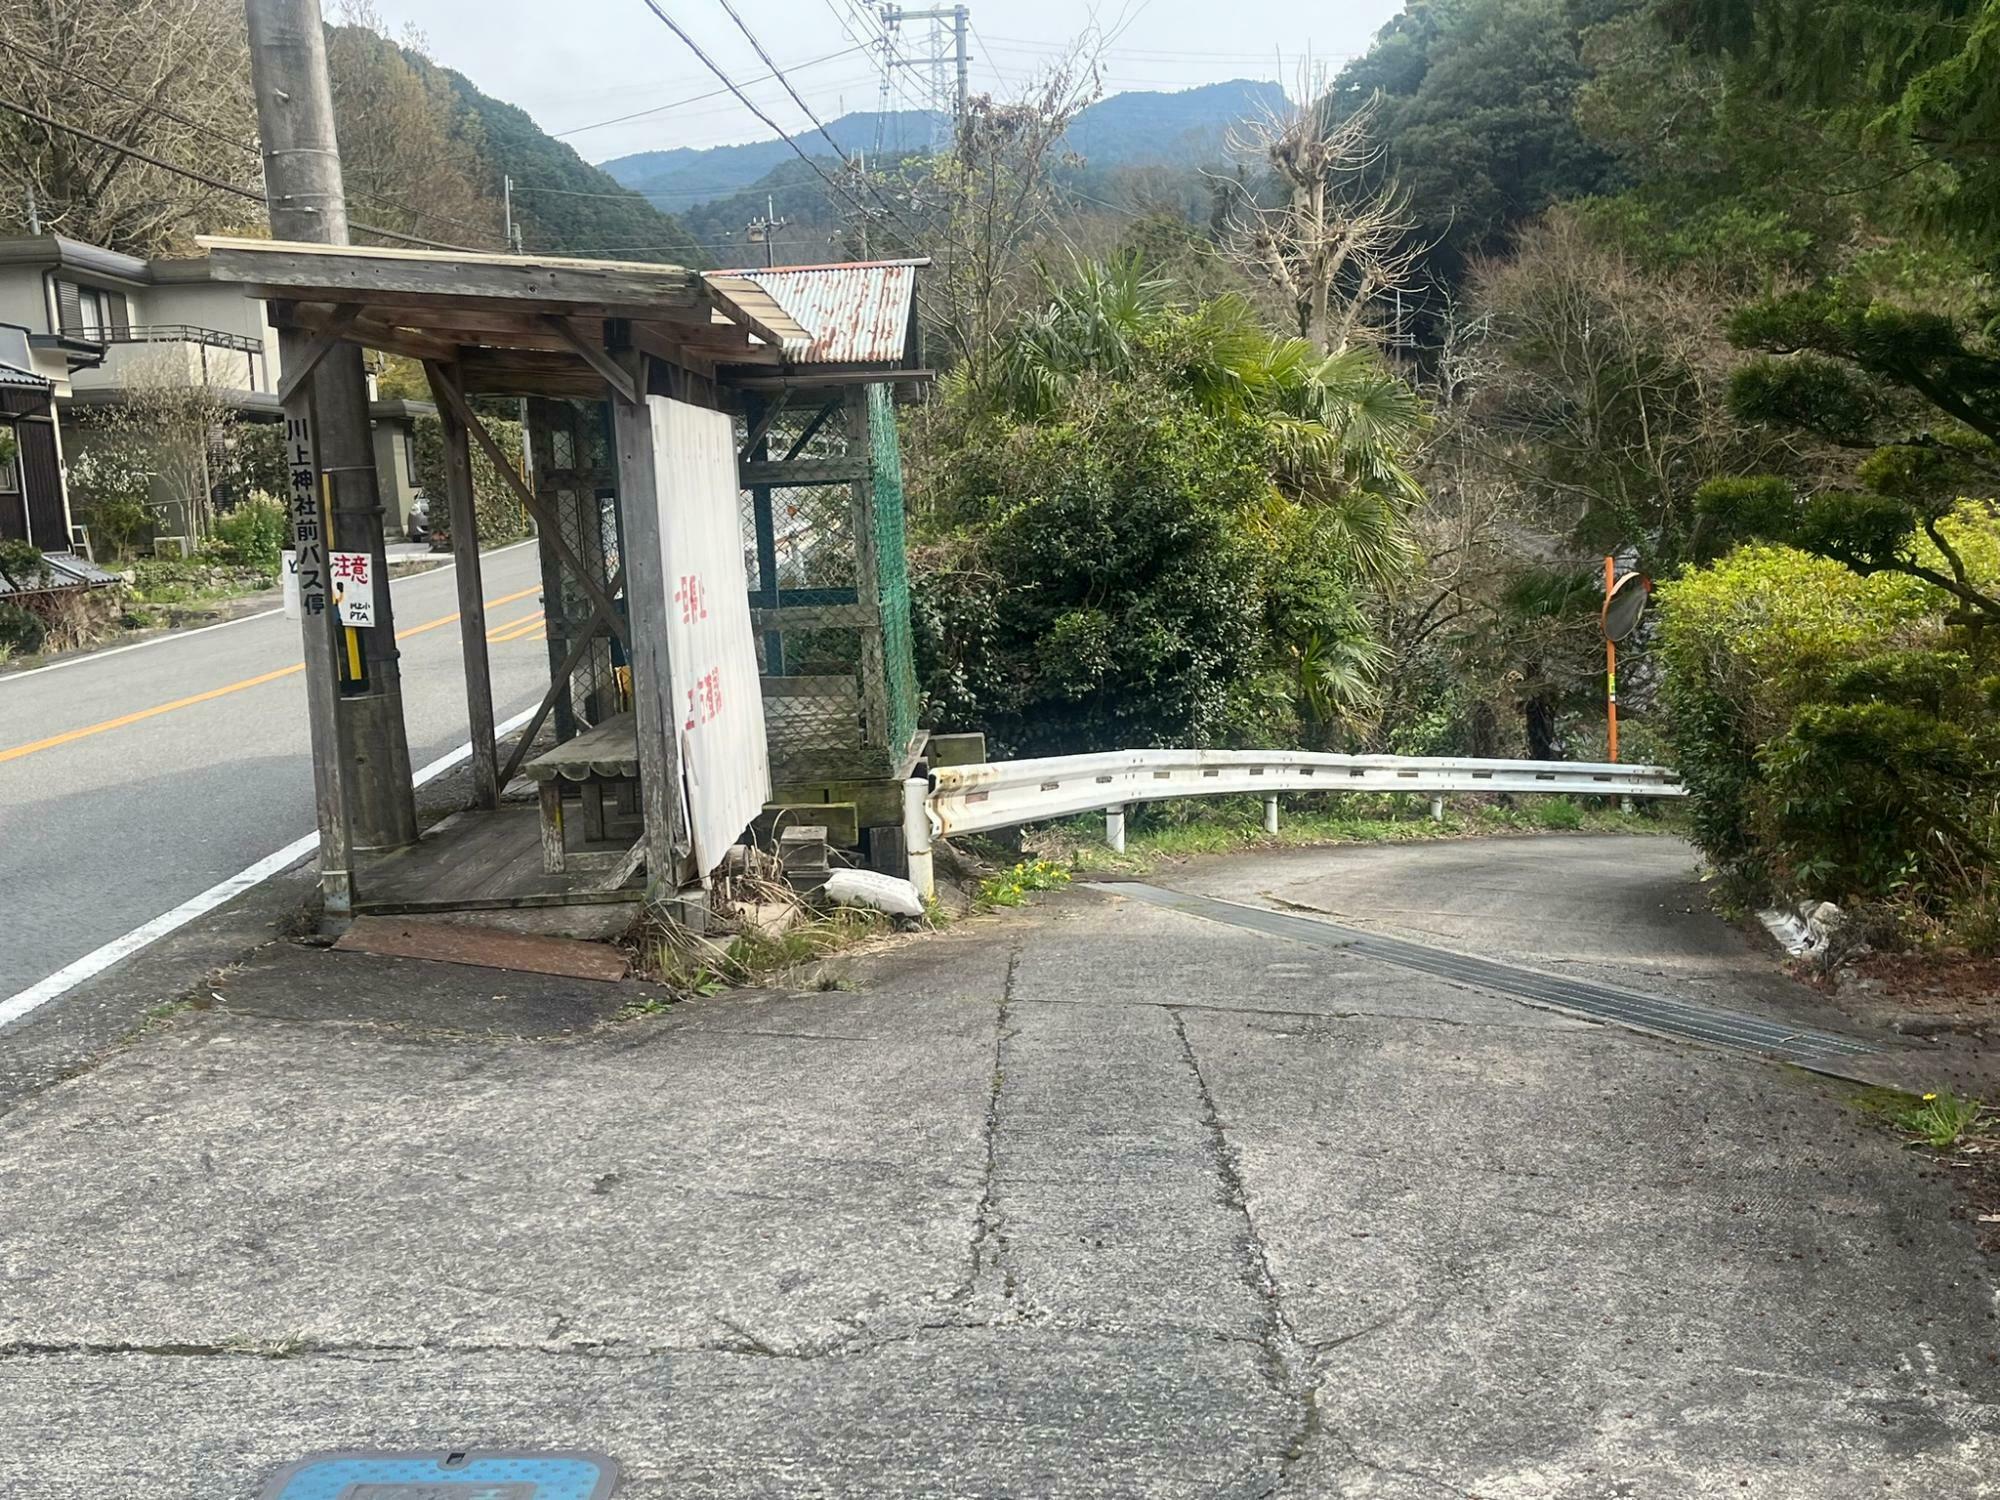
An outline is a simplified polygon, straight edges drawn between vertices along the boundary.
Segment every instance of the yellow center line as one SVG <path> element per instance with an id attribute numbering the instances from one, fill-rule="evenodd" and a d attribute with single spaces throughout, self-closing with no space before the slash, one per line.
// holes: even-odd
<path id="1" fill-rule="evenodd" d="M 545 625 L 545 618 L 542 612 L 537 612 L 531 616 L 511 622 L 507 626 L 500 627 L 488 636 L 488 641 L 492 643 L 502 643 L 522 638 L 537 628 Z"/>
<path id="2" fill-rule="evenodd" d="M 41 751 L 120 728 L 180 709 L 196 705 L 284 678 L 303 671 L 304 664 L 300 662 L 200 693 L 177 699 L 22 745 L 0 751 L 0 764 Z M 396 638 L 400 641 L 457 621 L 460 615 L 453 613 L 398 632 Z M 539 593 L 540 584 L 486 602 L 489 609 Z"/>

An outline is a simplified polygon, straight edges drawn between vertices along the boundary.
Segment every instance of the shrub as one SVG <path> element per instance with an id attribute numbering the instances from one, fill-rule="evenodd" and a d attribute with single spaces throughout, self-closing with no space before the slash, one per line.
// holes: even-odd
<path id="1" fill-rule="evenodd" d="M 215 522 L 212 550 L 225 561 L 253 568 L 272 576 L 276 576 L 288 537 L 288 517 L 284 505 L 275 499 L 260 496 L 243 501 Z"/>
<path id="2" fill-rule="evenodd" d="M 1979 896 L 2000 816 L 2000 754 L 1982 635 L 1952 622 L 1952 600 L 1926 583 L 1894 572 L 1863 576 L 1837 563 L 1778 546 L 1753 544 L 1661 587 L 1661 700 L 1675 761 L 1690 791 L 1691 835 L 1707 854 L 1757 896 L 1778 894 L 1848 902 L 1893 901 L 1907 914 L 1940 915 Z M 1994 572 L 1993 525 L 1974 510 L 1962 507 L 1947 528 L 1976 577 Z"/>
<path id="3" fill-rule="evenodd" d="M 40 650 L 45 638 L 45 628 L 39 618 L 19 605 L 9 601 L 0 601 L 0 660 L 17 655 L 30 655 Z"/>

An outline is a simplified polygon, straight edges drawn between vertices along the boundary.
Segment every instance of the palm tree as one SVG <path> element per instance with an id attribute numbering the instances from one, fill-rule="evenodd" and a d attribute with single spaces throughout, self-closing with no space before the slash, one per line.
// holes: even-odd
<path id="1" fill-rule="evenodd" d="M 1263 426 L 1273 458 L 1273 489 L 1286 499 L 1323 510 L 1342 531 L 1358 572 L 1371 583 L 1384 587 L 1403 573 L 1413 557 L 1407 516 L 1425 497 L 1404 461 L 1429 423 L 1424 401 L 1369 348 L 1355 344 L 1324 356 L 1307 339 L 1270 334 L 1247 299 L 1231 294 L 1186 307 L 1175 298 L 1172 283 L 1148 276 L 1136 255 L 1099 262 L 1072 261 L 1065 276 L 1044 273 L 1045 305 L 1015 326 L 1000 351 L 985 400 L 1023 420 L 1058 416 L 1085 378 L 1130 379 L 1149 372 L 1182 390 L 1212 414 L 1249 418 Z"/>

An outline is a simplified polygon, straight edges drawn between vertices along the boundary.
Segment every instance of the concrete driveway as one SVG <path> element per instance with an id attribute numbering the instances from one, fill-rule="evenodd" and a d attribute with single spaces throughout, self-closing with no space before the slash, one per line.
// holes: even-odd
<path id="1" fill-rule="evenodd" d="M 1029 911 L 976 919 L 846 966 L 852 990 L 723 994 L 621 1022 L 631 992 L 276 945 L 221 987 L 225 1004 L 162 1024 L 0 1117 L 0 1491 L 15 1499 L 251 1497 L 275 1467 L 315 1448 L 585 1446 L 622 1459 L 628 1497 L 899 1496 L 1801 1497 L 2000 1495 L 2000 1302 L 1948 1187 L 1858 1117 L 1836 1084 L 1753 1060 L 1585 1022 L 1479 990 L 1080 888 Z M 1689 856 L 1665 840 L 1504 841 L 1395 851 L 1527 882 L 1466 931 L 1496 955 L 1529 942 L 1522 903 L 1603 902 L 1621 882 L 1632 925 L 1611 966 L 1698 970 L 1701 983 L 1758 1006 L 1769 968 L 1706 918 L 1643 915 L 1649 893 L 1688 892 Z M 1336 851 L 1188 870 L 1185 881 L 1325 906 L 1394 884 L 1373 851 Z"/>

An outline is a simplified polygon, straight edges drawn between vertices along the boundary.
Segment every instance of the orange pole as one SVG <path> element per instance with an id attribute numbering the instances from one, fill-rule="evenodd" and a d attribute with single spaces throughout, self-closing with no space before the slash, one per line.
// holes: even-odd
<path id="1" fill-rule="evenodd" d="M 1607 712 L 1608 716 L 1608 759 L 1612 764 L 1619 761 L 1617 697 L 1616 642 L 1606 637 Z M 1607 602 L 1610 597 L 1615 581 L 1615 559 L 1607 555 L 1604 560 L 1604 585 Z"/>

